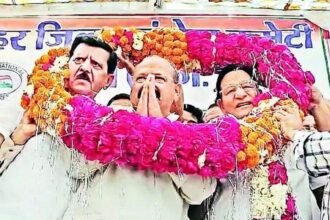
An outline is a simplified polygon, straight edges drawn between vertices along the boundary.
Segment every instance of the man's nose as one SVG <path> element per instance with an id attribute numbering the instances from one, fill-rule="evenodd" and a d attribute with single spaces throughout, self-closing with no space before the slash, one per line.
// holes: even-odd
<path id="1" fill-rule="evenodd" d="M 242 88 L 243 87 L 238 86 L 235 93 L 235 98 L 241 99 L 246 97 L 247 95 L 246 91 Z"/>
<path id="2" fill-rule="evenodd" d="M 91 64 L 89 59 L 88 59 L 84 60 L 84 61 L 81 65 L 81 70 L 89 72 L 91 72 Z"/>

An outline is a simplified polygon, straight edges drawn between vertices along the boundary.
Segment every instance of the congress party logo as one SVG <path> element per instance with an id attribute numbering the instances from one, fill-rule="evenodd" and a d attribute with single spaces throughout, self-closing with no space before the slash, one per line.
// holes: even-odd
<path id="1" fill-rule="evenodd" d="M 0 100 L 2 100 L 10 94 L 15 92 L 22 84 L 22 79 L 23 75 L 27 73 L 24 69 L 19 66 L 18 65 L 6 62 L 0 62 Z"/>

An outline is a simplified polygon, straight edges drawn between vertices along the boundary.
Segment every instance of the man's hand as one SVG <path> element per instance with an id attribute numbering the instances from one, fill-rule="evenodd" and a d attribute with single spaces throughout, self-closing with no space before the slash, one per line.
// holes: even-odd
<path id="1" fill-rule="evenodd" d="M 16 145 L 22 145 L 26 143 L 32 136 L 36 135 L 37 129 L 37 127 L 33 120 L 34 119 L 29 118 L 28 110 L 27 112 L 25 112 L 22 119 L 19 124 L 14 131 L 11 136 L 11 137 L 13 141 Z"/>
<path id="2" fill-rule="evenodd" d="M 203 118 L 203 121 L 206 123 L 208 123 L 214 119 L 215 119 L 221 116 L 222 114 L 223 116 L 223 113 L 220 108 L 221 107 L 214 107 L 209 109 L 208 109 L 205 114 Z"/>
<path id="3" fill-rule="evenodd" d="M 295 133 L 300 130 L 303 129 L 303 124 L 302 120 L 300 116 L 299 109 L 295 108 L 289 108 L 283 107 L 282 109 L 275 112 L 274 116 L 279 120 L 281 127 L 282 132 L 285 138 L 292 141 L 294 138 Z"/>
<path id="4" fill-rule="evenodd" d="M 149 74 L 147 78 L 145 83 L 144 83 L 142 92 L 137 108 L 137 113 L 143 116 L 162 117 L 163 117 L 157 97 L 155 91 L 155 80 L 154 75 L 150 74 Z"/>
<path id="5" fill-rule="evenodd" d="M 4 137 L 0 132 L 0 147 L 1 145 L 4 141 Z"/>
<path id="6" fill-rule="evenodd" d="M 134 67 L 133 63 L 130 62 L 129 58 L 123 54 L 121 49 L 119 46 L 117 50 L 116 49 L 116 54 L 119 60 L 123 66 L 125 68 L 126 68 L 129 74 L 132 75 L 135 67 Z"/>
<path id="7" fill-rule="evenodd" d="M 139 100 L 138 105 L 136 111 L 139 115 L 144 116 L 148 116 L 148 102 L 149 84 L 148 80 L 144 83 L 140 99 Z"/>
<path id="8" fill-rule="evenodd" d="M 155 89 L 156 89 L 155 84 L 155 76 L 151 74 L 149 74 L 147 81 L 149 78 L 149 84 L 148 101 L 148 116 L 157 117 L 163 117 L 161 110 L 156 94 Z"/>
<path id="9" fill-rule="evenodd" d="M 330 131 L 330 121 L 326 119 L 330 118 L 330 105 L 329 101 L 325 99 L 319 90 L 315 87 L 313 87 L 311 104 L 309 109 L 311 113 L 314 117 L 316 123 L 316 127 L 318 131 Z"/>

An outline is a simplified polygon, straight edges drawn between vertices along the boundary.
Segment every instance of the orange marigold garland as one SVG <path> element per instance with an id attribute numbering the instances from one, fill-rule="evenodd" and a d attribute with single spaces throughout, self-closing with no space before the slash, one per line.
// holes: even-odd
<path id="1" fill-rule="evenodd" d="M 34 119 L 39 128 L 43 131 L 46 131 L 53 134 L 55 130 L 58 135 L 63 127 L 66 117 L 63 111 L 64 108 L 67 104 L 71 96 L 63 87 L 64 82 L 69 76 L 68 59 L 69 61 L 69 51 L 65 48 L 60 48 L 58 49 L 50 49 L 47 54 L 43 55 L 35 62 L 35 66 L 32 72 L 28 77 L 28 81 L 27 86 L 21 100 L 21 104 L 24 109 L 29 109 L 29 117 Z"/>
<path id="2" fill-rule="evenodd" d="M 97 34 L 99 38 L 106 42 L 116 50 L 120 47 L 124 56 L 130 59 L 133 63 L 135 65 L 139 63 L 146 57 L 152 55 L 157 55 L 163 57 L 168 60 L 175 64 L 177 69 L 183 69 L 188 70 L 189 64 L 188 50 L 187 44 L 186 37 L 185 33 L 176 28 L 164 28 L 156 29 L 146 32 L 141 31 L 133 28 L 127 29 L 120 27 L 114 28 L 106 28 L 102 29 L 100 33 Z"/>
<path id="3" fill-rule="evenodd" d="M 275 110 L 284 107 L 282 106 L 294 107 L 299 108 L 291 99 L 284 100 L 280 100 L 274 97 L 274 98 L 267 100 L 261 101 L 251 114 L 241 120 L 241 125 L 242 139 L 246 146 L 244 150 L 239 152 L 237 157 L 240 167 L 247 167 L 252 169 L 261 164 L 266 164 L 270 161 L 274 160 L 273 155 L 281 155 L 283 150 L 282 146 L 284 145 L 281 135 L 280 125 L 278 121 L 274 116 Z M 301 118 L 304 114 L 301 110 Z"/>
<path id="4" fill-rule="evenodd" d="M 107 27 L 103 28 L 102 30 L 96 33 L 96 36 L 101 40 L 107 43 L 116 51 L 120 51 L 120 53 L 124 56 L 122 57 L 128 58 L 131 60 L 134 55 L 135 54 L 142 50 L 143 44 L 143 37 L 145 33 L 134 28 L 130 28 L 126 29 L 122 27 L 118 26 L 113 28 Z M 120 68 L 124 68 L 125 64 L 120 61 L 119 60 L 118 67 Z M 140 59 L 139 62 L 141 61 Z"/>
<path id="5" fill-rule="evenodd" d="M 144 57 L 150 55 L 157 55 L 163 57 L 168 60 L 175 64 L 177 69 L 181 69 L 185 67 L 184 65 L 188 63 L 187 45 L 185 33 L 175 28 L 163 28 L 161 29 L 156 29 L 146 33 L 144 36 L 144 45 L 142 50 L 142 54 Z"/>
<path id="6" fill-rule="evenodd" d="M 285 107 L 293 107 L 298 108 L 297 104 L 290 99 L 282 100 L 274 97 L 270 99 L 261 101 L 256 108 L 253 109 L 252 113 L 241 120 L 240 125 L 242 139 L 246 147 L 238 152 L 237 157 L 238 165 L 239 169 L 244 169 L 248 168 L 253 171 L 251 181 L 251 213 L 254 219 L 266 219 L 274 217 L 284 219 L 296 219 L 297 215 L 291 190 L 288 184 L 288 180 L 287 171 L 282 160 L 286 147 L 286 143 L 281 134 L 280 125 L 274 115 L 275 110 Z M 301 110 L 301 118 L 305 114 Z M 278 195 L 278 190 L 282 192 Z M 265 203 L 266 199 L 269 202 Z M 289 205 L 290 202 L 294 205 Z"/>

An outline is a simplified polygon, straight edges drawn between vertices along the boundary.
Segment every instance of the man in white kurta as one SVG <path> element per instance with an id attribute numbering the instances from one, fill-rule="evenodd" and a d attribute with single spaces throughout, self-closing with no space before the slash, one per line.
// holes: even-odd
<path id="1" fill-rule="evenodd" d="M 217 93 L 217 102 L 222 111 L 226 114 L 231 114 L 239 119 L 249 114 L 253 108 L 252 101 L 258 92 L 256 82 L 252 80 L 253 74 L 253 69 L 246 66 L 232 65 L 228 65 L 227 67 L 223 68 L 219 74 L 216 87 Z M 250 196 L 250 183 L 248 179 L 248 171 L 238 174 L 238 178 L 234 175 L 225 180 L 221 181 L 219 185 L 220 191 L 218 198 L 214 205 L 214 218 L 217 220 L 246 220 L 251 219 L 250 208 L 251 203 Z M 287 149 L 284 156 L 284 162 L 287 169 L 289 186 L 291 186 L 296 203 L 298 215 L 304 220 L 308 220 L 312 219 L 312 210 L 317 208 L 315 199 L 309 187 L 309 176 L 296 167 L 296 162 L 292 150 Z"/>
<path id="2" fill-rule="evenodd" d="M 60 144 L 58 138 L 53 138 L 46 134 L 42 134 L 36 135 L 37 129 L 34 121 L 25 114 L 19 124 L 11 135 L 7 137 L 0 149 L 2 155 L 8 155 L 2 159 L 1 164 L 6 164 L 6 169 L 2 169 L 3 173 L 0 179 L 0 219 L 9 220 L 53 220 L 62 219 L 70 201 L 71 190 L 74 190 L 76 184 L 70 175 L 79 176 L 78 171 L 71 169 L 71 163 L 77 161 L 67 148 Z M 70 75 L 66 87 L 72 94 L 85 95 L 94 98 L 99 91 L 111 83 L 116 65 L 116 57 L 111 55 L 113 52 L 110 46 L 93 38 L 83 37 L 75 39 L 71 48 L 69 61 Z M 16 154 L 12 155 L 12 149 L 20 149 Z M 84 168 L 86 166 L 81 165 L 76 167 Z M 88 173 L 87 171 L 81 169 L 81 172 Z M 90 167 L 94 170 L 94 165 Z"/>
<path id="3" fill-rule="evenodd" d="M 204 179 L 202 177 L 189 175 L 179 176 L 173 173 L 154 174 L 150 171 L 141 171 L 126 167 L 123 168 L 110 165 L 105 167 L 103 171 L 98 171 L 90 181 L 88 176 L 84 180 L 80 179 L 80 185 L 71 202 L 64 219 L 86 219 L 101 220 L 105 219 L 118 220 L 127 220 L 131 219 L 140 220 L 188 220 L 187 211 L 189 204 L 199 204 L 213 193 L 216 187 L 216 180 L 209 178 Z M 168 61 L 157 56 L 151 56 L 142 61 L 135 69 L 133 75 L 134 82 L 131 93 L 131 101 L 136 110 L 140 115 L 158 117 L 166 117 L 170 120 L 178 120 L 172 117 L 171 110 L 175 109 L 177 114 L 182 114 L 182 110 L 179 109 L 182 95 L 181 85 L 177 82 L 177 74 L 174 69 Z"/>

